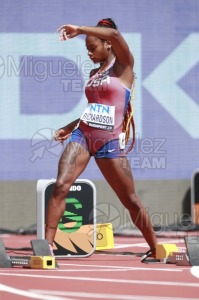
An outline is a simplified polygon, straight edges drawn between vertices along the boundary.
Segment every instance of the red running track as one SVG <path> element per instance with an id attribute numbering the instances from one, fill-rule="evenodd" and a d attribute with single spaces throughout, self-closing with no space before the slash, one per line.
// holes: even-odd
<path id="1" fill-rule="evenodd" d="M 3 268 L 0 269 L 0 300 L 18 300 L 29 299 L 52 300 L 95 300 L 99 299 L 110 300 L 144 300 L 148 299 L 153 300 L 188 300 L 199 299 L 199 267 L 181 266 L 160 263 L 158 264 L 145 264 L 140 262 L 140 257 L 136 256 L 112 254 L 94 254 L 85 258 L 70 258 L 58 260 L 59 269 L 53 270 L 39 270 L 27 269 L 20 267 L 15 267 L 7 269 Z M 140 252 L 143 253 L 147 251 L 148 247 L 143 238 L 134 236 L 114 236 L 115 243 L 115 247 L 111 252 L 131 251 L 136 253 Z M 13 248 L 22 247 L 30 247 L 30 240 L 36 239 L 36 236 L 1 235 L 0 238 L 3 239 L 5 246 Z M 167 243 L 174 243 L 186 250 L 183 237 L 177 236 L 172 237 L 158 238 L 158 242 Z M 20 255 L 17 253 L 7 253 L 10 255 Z M 24 255 L 32 255 L 26 252 Z"/>

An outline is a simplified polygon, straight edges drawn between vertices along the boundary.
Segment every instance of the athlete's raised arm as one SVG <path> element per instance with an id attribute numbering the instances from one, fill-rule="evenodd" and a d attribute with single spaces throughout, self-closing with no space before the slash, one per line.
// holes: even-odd
<path id="1" fill-rule="evenodd" d="M 76 37 L 77 35 L 84 34 L 88 36 L 93 36 L 100 39 L 104 40 L 109 41 L 115 54 L 117 60 L 124 66 L 129 65 L 133 67 L 134 60 L 129 48 L 128 45 L 120 32 L 118 31 L 116 26 L 112 19 L 104 19 L 100 21 L 99 21 L 96 27 L 88 26 L 82 26 L 72 25 L 70 24 L 64 25 L 59 28 L 58 27 L 58 32 L 60 32 L 60 39 L 63 40 L 67 40 Z"/>

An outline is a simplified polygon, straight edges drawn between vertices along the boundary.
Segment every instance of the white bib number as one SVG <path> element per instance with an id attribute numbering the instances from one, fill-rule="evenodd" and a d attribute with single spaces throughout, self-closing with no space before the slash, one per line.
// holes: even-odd
<path id="1" fill-rule="evenodd" d="M 80 119 L 86 123 L 90 126 L 99 129 L 112 131 L 114 129 L 115 119 L 115 106 L 111 106 L 95 103 L 90 103 L 86 108 Z"/>

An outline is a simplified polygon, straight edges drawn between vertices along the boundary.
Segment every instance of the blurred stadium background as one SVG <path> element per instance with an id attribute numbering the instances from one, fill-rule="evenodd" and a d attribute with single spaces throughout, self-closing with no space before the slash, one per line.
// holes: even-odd
<path id="1" fill-rule="evenodd" d="M 88 58 L 83 35 L 66 42 L 59 42 L 56 29 L 63 24 L 94 25 L 102 18 L 110 17 L 114 19 L 128 43 L 135 58 L 136 86 L 134 104 L 134 113 L 136 124 L 136 144 L 129 157 L 135 180 L 137 193 L 149 211 L 154 227 L 160 228 L 172 226 L 187 229 L 192 219 L 191 192 L 190 193 L 192 173 L 199 167 L 198 157 L 199 141 L 199 27 L 199 0 L 108 0 L 95 1 L 43 0 L 27 1 L 1 0 L 0 5 L 0 157 L 0 227 L 2 231 L 32 229 L 36 223 L 36 184 L 39 179 L 56 178 L 58 160 L 63 150 L 63 146 L 51 140 L 54 130 L 79 117 L 86 104 L 84 93 L 84 86 L 92 65 Z M 132 227 L 128 215 L 103 178 L 93 159 L 80 178 L 90 179 L 97 187 L 97 205 L 106 217 L 107 222 L 113 222 L 115 230 Z"/>

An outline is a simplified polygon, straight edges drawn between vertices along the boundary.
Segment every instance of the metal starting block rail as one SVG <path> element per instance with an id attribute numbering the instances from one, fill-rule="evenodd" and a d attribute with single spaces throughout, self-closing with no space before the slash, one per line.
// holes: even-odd
<path id="1" fill-rule="evenodd" d="M 182 252 L 172 252 L 172 254 L 167 257 L 166 262 L 166 263 L 175 264 L 178 266 L 190 266 L 190 263 L 189 258 L 187 254 L 188 253 Z"/>
<path id="2" fill-rule="evenodd" d="M 0 268 L 11 268 L 16 266 L 18 267 L 20 266 L 25 268 L 38 269 L 54 269 L 58 268 L 58 265 L 56 261 L 54 256 L 51 255 L 50 249 L 47 240 L 32 240 L 31 243 L 34 255 L 30 256 L 8 256 L 2 239 L 0 239 Z"/>

